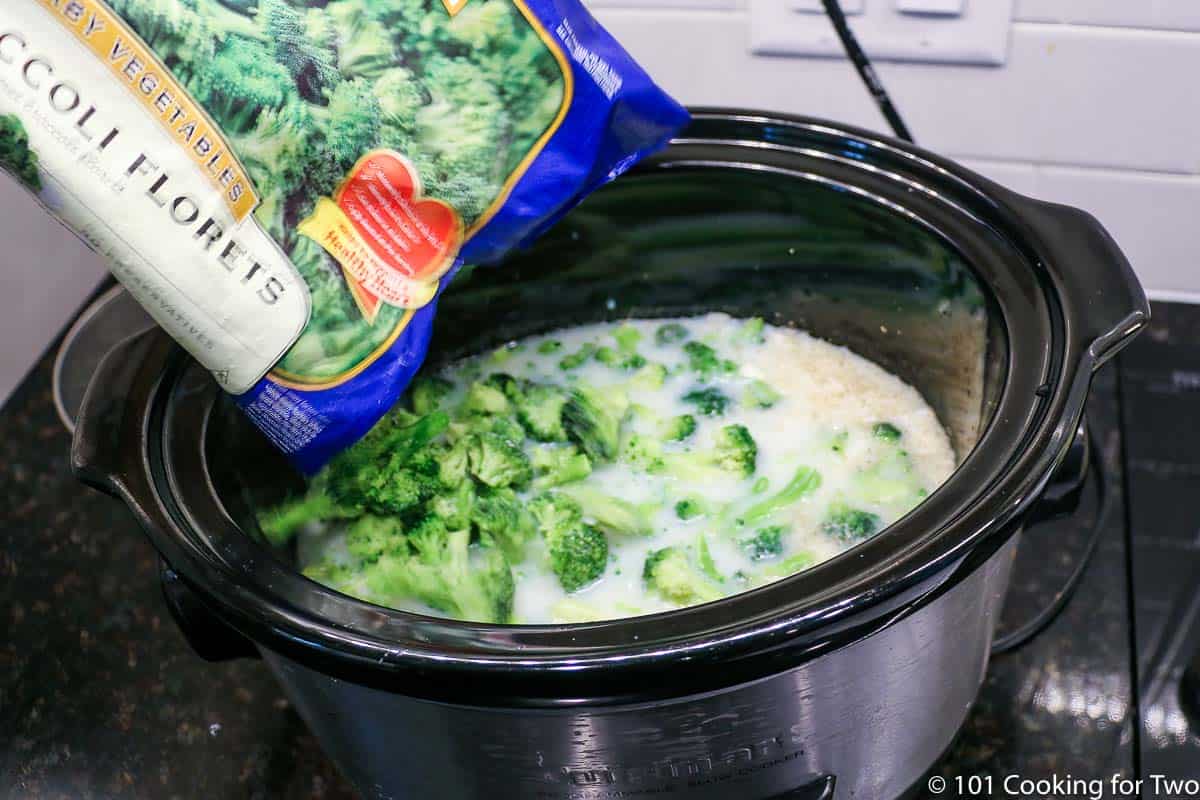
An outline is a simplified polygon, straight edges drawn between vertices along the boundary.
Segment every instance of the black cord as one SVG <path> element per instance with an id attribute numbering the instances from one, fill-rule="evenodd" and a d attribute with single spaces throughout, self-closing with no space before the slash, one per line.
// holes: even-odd
<path id="1" fill-rule="evenodd" d="M 876 104 L 891 127 L 896 137 L 911 143 L 913 138 L 865 53 L 851 31 L 838 0 L 822 0 L 825 10 L 831 21 L 849 59 L 855 67 Z"/>
<path id="2" fill-rule="evenodd" d="M 1091 472 L 1095 476 L 1099 500 L 1096 515 L 1084 550 L 1070 575 L 1050 605 L 1020 627 L 994 641 L 991 650 L 993 656 L 1016 650 L 1030 641 L 1058 618 L 1075 592 L 1098 547 L 1098 543 L 1107 527 L 1113 512 L 1115 492 L 1108 485 L 1108 477 L 1101 462 L 1099 441 L 1089 429 L 1088 435 L 1091 440 Z"/>

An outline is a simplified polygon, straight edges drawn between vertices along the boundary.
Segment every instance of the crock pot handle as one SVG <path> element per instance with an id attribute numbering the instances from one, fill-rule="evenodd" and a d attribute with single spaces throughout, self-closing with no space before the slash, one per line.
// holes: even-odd
<path id="1" fill-rule="evenodd" d="M 144 452 L 145 436 L 130 400 L 145 365 L 151 360 L 154 349 L 170 345 L 168 339 L 151 331 L 126 340 L 109 351 L 101 360 L 91 378 L 78 411 L 71 452 L 72 471 L 83 483 L 124 500 L 141 522 L 146 516 L 146 511 L 126 484 L 126 475 L 134 471 L 123 469 L 124 460 Z"/>
<path id="2" fill-rule="evenodd" d="M 1085 348 L 1094 371 L 1116 354 L 1150 319 L 1150 307 L 1143 290 L 1130 264 L 1111 236 L 1093 216 L 1076 208 L 1034 199 L 1007 192 L 1020 216 L 1033 231 L 1040 247 L 1043 264 L 1059 286 L 1068 321 L 1078 320 L 1077 330 L 1067 330 L 1067 336 Z"/>
<path id="3" fill-rule="evenodd" d="M 227 625 L 212 613 L 199 598 L 165 562 L 160 559 L 160 581 L 164 599 L 175 622 L 194 652 L 206 661 L 217 662 L 243 658 L 260 658 L 260 653 L 251 641 Z"/>

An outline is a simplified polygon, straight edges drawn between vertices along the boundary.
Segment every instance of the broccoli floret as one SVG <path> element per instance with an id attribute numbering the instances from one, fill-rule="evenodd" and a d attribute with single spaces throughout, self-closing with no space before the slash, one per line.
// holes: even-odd
<path id="1" fill-rule="evenodd" d="M 712 580 L 717 583 L 724 583 L 725 577 L 720 573 L 712 556 L 707 539 L 702 532 L 698 538 L 697 551 L 699 564 L 702 572 Z"/>
<path id="2" fill-rule="evenodd" d="M 498 416 L 490 419 L 490 424 L 486 430 L 499 436 L 506 441 L 514 445 L 520 445 L 526 438 L 525 429 L 517 420 L 507 416 Z"/>
<path id="3" fill-rule="evenodd" d="M 544 355 L 552 354 L 559 351 L 563 346 L 561 340 L 549 339 L 540 343 L 537 348 L 537 353 Z"/>
<path id="4" fill-rule="evenodd" d="M 518 391 L 518 395 L 514 400 L 517 407 L 517 417 L 532 438 L 544 442 L 563 442 L 567 440 L 567 433 L 563 423 L 563 412 L 568 400 L 567 393 L 555 386 L 532 382 L 523 382 Z"/>
<path id="5" fill-rule="evenodd" d="M 870 537 L 878 531 L 881 523 L 880 517 L 872 513 L 839 505 L 830 509 L 829 515 L 822 524 L 822 531 L 836 540 L 845 543 L 857 543 Z"/>
<path id="6" fill-rule="evenodd" d="M 453 530 L 466 529 L 471 524 L 476 495 L 474 483 L 465 479 L 455 488 L 449 491 L 438 494 L 429 500 L 426 507 L 430 513 L 443 521 L 447 528 Z"/>
<path id="7" fill-rule="evenodd" d="M 495 488 L 510 486 L 519 487 L 526 485 L 532 477 L 532 467 L 528 458 L 519 445 L 513 443 L 500 434 L 488 432 L 471 435 L 466 445 L 469 472 L 478 480 L 485 485 Z"/>
<path id="8" fill-rule="evenodd" d="M 368 562 L 373 562 L 383 555 L 405 555 L 408 551 L 403 524 L 396 517 L 384 517 L 369 515 L 358 519 L 347 528 L 345 540 L 347 549 L 353 556 Z"/>
<path id="9" fill-rule="evenodd" d="M 683 401 L 696 406 L 698 412 L 706 416 L 723 416 L 731 400 L 725 394 L 715 387 L 707 387 L 690 391 L 682 397 Z"/>
<path id="10" fill-rule="evenodd" d="M 377 79 L 396 63 L 396 56 L 394 44 L 387 30 L 368 10 L 366 5 L 355 2 L 335 2 L 328 5 L 328 15 L 337 26 L 331 32 L 337 39 L 337 67 L 345 78 L 363 77 L 372 80 Z M 312 18 L 314 12 L 320 9 L 309 9 L 309 32 L 318 26 Z"/>
<path id="11" fill-rule="evenodd" d="M 769 409 L 779 402 L 781 395 L 770 385 L 760 380 L 753 380 L 746 387 L 743 393 L 742 402 L 745 406 Z"/>
<path id="12" fill-rule="evenodd" d="M 695 432 L 697 425 L 695 418 L 690 414 L 683 414 L 663 420 L 659 428 L 660 435 L 667 441 L 682 441 L 687 439 Z"/>
<path id="13" fill-rule="evenodd" d="M 565 356 L 559 361 L 559 366 L 561 370 L 568 371 L 573 370 L 581 366 L 594 357 L 597 351 L 597 345 L 586 341 L 576 352 Z"/>
<path id="14" fill-rule="evenodd" d="M 647 365 L 646 359 L 638 353 L 626 354 L 607 346 L 600 346 L 595 353 L 595 360 L 615 369 L 630 371 L 637 370 Z"/>
<path id="15" fill-rule="evenodd" d="M 737 516 L 736 521 L 739 526 L 751 526 L 773 515 L 794 503 L 804 496 L 816 490 L 821 485 L 821 475 L 816 470 L 806 466 L 800 466 L 786 486 L 778 492 L 756 503 Z"/>
<path id="16" fill-rule="evenodd" d="M 354 508 L 340 505 L 326 492 L 315 487 L 305 495 L 286 501 L 258 514 L 258 521 L 260 529 L 270 544 L 277 546 L 287 543 L 302 527 L 310 523 L 339 519 L 352 518 L 362 512 Z"/>
<path id="17" fill-rule="evenodd" d="M 397 599 L 411 597 L 439 610 L 465 620 L 499 623 L 507 622 L 511 617 L 515 586 L 508 560 L 500 549 L 482 547 L 472 553 L 469 530 L 447 531 L 439 519 L 427 519 L 418 524 L 408 535 L 412 553 L 403 557 L 384 555 L 373 565 L 364 570 L 365 582 L 376 595 Z"/>
<path id="18" fill-rule="evenodd" d="M 765 324 L 763 319 L 758 317 L 753 317 L 745 320 L 737 333 L 737 337 L 740 341 L 757 344 L 762 344 L 765 340 L 764 330 Z"/>
<path id="19" fill-rule="evenodd" d="M 580 385 L 571 392 L 569 400 L 563 410 L 563 420 L 568 436 L 577 443 L 594 463 L 610 461 L 616 457 L 620 441 L 620 427 L 629 406 L 628 396 L 622 391 L 610 388 L 603 391 Z"/>
<path id="20" fill-rule="evenodd" d="M 261 111 L 281 109 L 290 100 L 296 88 L 288 69 L 273 59 L 270 53 L 257 42 L 243 37 L 231 36 L 224 41 L 206 68 L 205 80 L 192 82 L 197 99 L 211 115 L 220 122 L 222 129 L 229 133 L 244 133 L 252 129 Z"/>
<path id="21" fill-rule="evenodd" d="M 742 425 L 729 425 L 722 428 L 717 436 L 714 450 L 712 454 L 715 464 L 725 471 L 737 473 L 746 478 L 756 470 L 757 444 L 747 428 Z"/>
<path id="22" fill-rule="evenodd" d="M 788 576 L 804 570 L 816 563 L 816 558 L 811 552 L 802 552 L 785 558 L 781 561 L 770 563 L 756 573 L 755 577 L 759 579 L 754 583 L 759 583 L 764 579 L 771 580 Z"/>
<path id="23" fill-rule="evenodd" d="M 888 448 L 879 460 L 856 474 L 852 479 L 855 486 L 855 496 L 863 498 L 873 503 L 885 506 L 903 506 L 907 509 L 915 505 L 926 496 L 927 492 L 920 484 L 920 480 L 906 451 L 898 448 Z"/>
<path id="24" fill-rule="evenodd" d="M 710 480 L 718 474 L 730 473 L 743 478 L 748 477 L 756 471 L 757 445 L 747 428 L 741 425 L 729 425 L 722 428 L 716 436 L 714 447 L 710 450 L 664 455 L 662 459 L 663 468 L 670 474 L 681 479 L 699 481 Z"/>
<path id="25" fill-rule="evenodd" d="M 687 521 L 702 516 L 708 515 L 711 511 L 709 504 L 701 498 L 695 497 L 688 497 L 677 502 L 674 507 L 676 515 L 679 519 Z"/>
<path id="26" fill-rule="evenodd" d="M 607 566 L 609 549 L 607 539 L 601 531 L 583 521 L 583 513 L 579 505 L 570 498 L 558 494 L 537 496 L 530 504 L 530 510 L 537 522 L 538 529 L 545 540 L 551 568 L 566 591 L 573 592 L 592 582 L 602 575 Z"/>
<path id="27" fill-rule="evenodd" d="M 27 187 L 36 192 L 42 187 L 36 154 L 30 149 L 27 133 L 22 122 L 16 115 L 0 115 L 0 169 L 6 170 Z"/>
<path id="28" fill-rule="evenodd" d="M 627 436 L 622 444 L 620 456 L 622 461 L 641 471 L 652 473 L 661 472 L 665 465 L 663 457 L 664 453 L 661 441 L 646 434 L 634 433 Z"/>
<path id="29" fill-rule="evenodd" d="M 655 334 L 655 340 L 660 345 L 667 345 L 680 342 L 688 338 L 689 334 L 687 328 L 678 323 L 667 323 L 658 327 Z"/>
<path id="30" fill-rule="evenodd" d="M 573 500 L 579 507 L 584 517 L 593 520 L 596 526 L 609 533 L 627 536 L 647 536 L 653 532 L 652 516 L 653 508 L 645 506 L 640 506 L 600 491 L 591 486 L 578 484 L 571 484 L 559 488 L 555 493 Z"/>
<path id="31" fill-rule="evenodd" d="M 613 335 L 621 352 L 625 354 L 636 354 L 637 347 L 642 338 L 641 332 L 635 327 L 629 324 L 623 324 L 614 330 Z"/>
<path id="32" fill-rule="evenodd" d="M 437 411 L 404 426 L 405 416 L 393 412 L 376 425 L 364 438 L 334 459 L 325 471 L 330 496 L 341 505 L 359 507 L 378 514 L 398 514 L 409 510 L 439 490 L 442 486 L 436 474 L 430 474 L 428 467 L 420 470 L 414 468 L 414 458 L 449 426 L 448 416 Z"/>
<path id="33" fill-rule="evenodd" d="M 552 609 L 552 617 L 555 622 L 564 624 L 592 622 L 606 619 L 606 614 L 596 607 L 573 598 L 565 598 L 554 605 Z"/>
<path id="34" fill-rule="evenodd" d="M 889 422 L 880 422 L 873 425 L 872 431 L 874 436 L 879 439 L 886 442 L 893 443 L 897 442 L 901 439 L 902 434 L 899 428 Z"/>
<path id="35" fill-rule="evenodd" d="M 785 529 L 781 526 L 775 525 L 759 529 L 753 536 L 745 537 L 739 540 L 739 544 L 751 559 L 756 561 L 776 558 L 782 554 L 783 548 L 782 535 Z"/>
<path id="36" fill-rule="evenodd" d="M 556 447 L 550 446 L 539 447 L 533 450 L 531 460 L 534 471 L 533 487 L 543 489 L 583 480 L 592 472 L 591 462 L 586 454 L 581 452 L 573 445 Z"/>
<path id="37" fill-rule="evenodd" d="M 687 605 L 720 599 L 724 594 L 702 571 L 693 566 L 683 549 L 672 546 L 653 551 L 647 556 L 643 571 L 643 578 L 648 588 L 667 600 L 680 605 Z"/>
<path id="38" fill-rule="evenodd" d="M 535 520 L 512 489 L 493 489 L 480 492 L 474 501 L 471 511 L 471 521 L 479 532 L 480 542 L 488 546 L 499 546 L 512 563 L 519 563 L 523 555 L 525 545 L 535 532 Z"/>
<path id="39" fill-rule="evenodd" d="M 488 377 L 493 382 L 481 381 L 472 382 L 460 408 L 460 413 L 466 415 L 474 414 L 491 415 L 497 415 L 508 414 L 511 410 L 511 403 L 504 391 L 496 386 L 496 374 Z"/>
<path id="40" fill-rule="evenodd" d="M 732 361 L 721 359 L 712 347 L 699 341 L 689 341 L 683 348 L 688 357 L 688 368 L 706 380 L 709 376 L 719 373 L 728 373 L 736 371 L 737 367 Z"/>
<path id="41" fill-rule="evenodd" d="M 455 389 L 452 381 L 436 376 L 420 377 L 414 382 L 410 390 L 411 407 L 416 414 L 425 415 L 438 410 L 442 401 Z"/>
<path id="42" fill-rule="evenodd" d="M 667 368 L 663 364 L 652 362 L 639 367 L 629 381 L 630 388 L 642 391 L 654 391 L 661 388 L 664 384 L 668 374 Z"/>

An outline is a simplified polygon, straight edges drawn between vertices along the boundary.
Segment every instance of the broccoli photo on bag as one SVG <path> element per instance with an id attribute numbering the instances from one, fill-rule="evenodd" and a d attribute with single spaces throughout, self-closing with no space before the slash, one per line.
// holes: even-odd
<path id="1" fill-rule="evenodd" d="M 29 148 L 28 136 L 20 119 L 13 115 L 0 115 L 0 169 L 8 171 L 30 189 L 36 192 L 41 189 L 41 178 L 38 170 L 36 154 Z"/>
<path id="2" fill-rule="evenodd" d="M 402 154 L 415 168 L 426 196 L 446 202 L 459 214 L 468 233 L 481 224 L 560 112 L 565 98 L 563 68 L 513 0 L 473 0 L 452 17 L 440 0 L 332 0 L 326 3 L 298 0 L 111 0 L 110 5 L 150 46 L 222 129 L 263 199 L 255 216 L 296 265 L 312 295 L 312 316 L 304 332 L 275 368 L 274 375 L 297 385 L 325 386 L 364 364 L 395 337 L 411 312 L 385 303 L 370 320 L 357 303 L 339 263 L 316 242 L 296 231 L 321 198 L 333 195 L 362 156 L 381 147 Z"/>

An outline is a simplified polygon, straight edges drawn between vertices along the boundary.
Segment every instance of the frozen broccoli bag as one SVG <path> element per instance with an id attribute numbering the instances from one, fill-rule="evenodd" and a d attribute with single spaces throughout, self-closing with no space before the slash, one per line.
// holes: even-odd
<path id="1" fill-rule="evenodd" d="M 362 435 L 397 399 L 426 355 L 438 295 L 461 264 L 488 263 L 543 230 L 588 193 L 661 145 L 687 121 L 686 112 L 657 87 L 576 0 L 4 0 L 0 15 L 0 164 L 109 261 L 112 271 L 162 325 L 209 369 L 274 443 L 310 472 Z"/>

